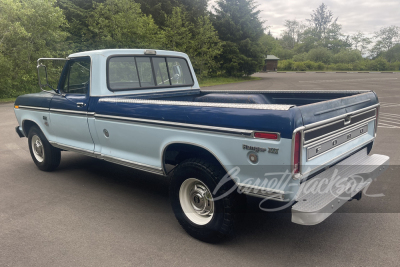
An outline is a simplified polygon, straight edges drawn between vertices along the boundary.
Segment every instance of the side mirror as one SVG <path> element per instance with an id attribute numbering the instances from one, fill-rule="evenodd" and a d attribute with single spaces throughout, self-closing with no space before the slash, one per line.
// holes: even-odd
<path id="1" fill-rule="evenodd" d="M 47 69 L 45 65 L 44 65 L 41 64 L 37 66 L 38 74 L 39 85 L 42 90 L 44 87 L 49 86 L 47 74 Z"/>
<path id="2" fill-rule="evenodd" d="M 39 58 L 37 61 L 38 80 L 39 86 L 41 90 L 49 93 L 53 93 L 53 92 L 46 90 L 43 89 L 46 87 L 48 87 L 54 91 L 54 94 L 59 94 L 57 90 L 53 88 L 49 82 L 48 77 L 48 73 L 46 65 L 43 65 L 43 64 L 39 62 L 43 60 L 61 61 L 65 61 L 70 60 L 67 58 Z M 50 65 L 50 70 L 52 70 L 51 66 L 53 66 L 53 63 L 49 63 Z M 52 75 L 49 77 L 52 78 Z"/>
<path id="3" fill-rule="evenodd" d="M 181 78 L 182 70 L 181 72 L 181 67 L 177 65 L 173 66 L 173 73 L 174 71 L 173 79 L 175 80 L 179 80 Z"/>

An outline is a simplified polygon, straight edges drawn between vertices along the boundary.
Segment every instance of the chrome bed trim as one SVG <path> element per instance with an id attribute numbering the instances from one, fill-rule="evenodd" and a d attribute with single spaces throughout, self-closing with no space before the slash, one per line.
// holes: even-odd
<path id="1" fill-rule="evenodd" d="M 99 102 L 114 103 L 120 103 L 143 104 L 166 105 L 187 106 L 206 107 L 229 108 L 255 109 L 262 110 L 280 110 L 285 111 L 295 106 L 291 105 L 267 104 L 244 104 L 222 103 L 196 102 L 180 101 L 155 100 L 139 99 L 110 98 L 103 98 L 99 100 Z"/>

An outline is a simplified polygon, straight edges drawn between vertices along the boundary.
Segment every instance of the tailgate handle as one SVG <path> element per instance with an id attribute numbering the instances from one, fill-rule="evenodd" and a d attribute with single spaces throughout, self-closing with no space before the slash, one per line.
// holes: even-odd
<path id="1" fill-rule="evenodd" d="M 344 125 L 347 125 L 351 123 L 351 116 L 346 116 L 344 121 Z"/>

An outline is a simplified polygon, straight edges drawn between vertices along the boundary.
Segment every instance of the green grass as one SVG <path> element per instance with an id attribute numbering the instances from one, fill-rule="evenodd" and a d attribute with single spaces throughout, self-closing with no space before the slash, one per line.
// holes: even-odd
<path id="1" fill-rule="evenodd" d="M 15 102 L 16 98 L 7 98 L 1 99 L 0 97 L 0 103 L 6 103 L 11 102 L 9 103 L 14 102 Z"/>
<path id="2" fill-rule="evenodd" d="M 217 77 L 213 78 L 204 78 L 199 81 L 200 87 L 205 87 L 217 85 L 221 85 L 226 84 L 243 82 L 250 81 L 261 80 L 261 78 L 257 77 L 242 77 L 238 78 L 232 77 Z"/>

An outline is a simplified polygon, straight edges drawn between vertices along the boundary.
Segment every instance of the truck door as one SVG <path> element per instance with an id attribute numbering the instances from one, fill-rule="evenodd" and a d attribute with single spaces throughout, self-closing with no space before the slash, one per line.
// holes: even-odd
<path id="1" fill-rule="evenodd" d="M 57 144 L 72 147 L 83 150 L 94 151 L 94 144 L 89 130 L 87 113 L 89 100 L 90 76 L 91 62 L 89 57 L 71 58 L 67 63 L 61 76 L 58 88 L 60 94 L 53 97 L 50 106 L 50 124 L 51 130 L 54 134 L 55 138 Z"/>

